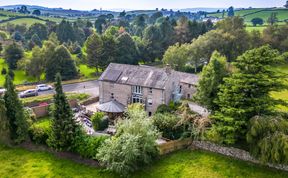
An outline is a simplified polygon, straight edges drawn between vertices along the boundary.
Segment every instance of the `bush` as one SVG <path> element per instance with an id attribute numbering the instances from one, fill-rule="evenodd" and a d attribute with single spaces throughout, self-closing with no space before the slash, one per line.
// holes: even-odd
<path id="1" fill-rule="evenodd" d="M 51 127 L 52 123 L 50 119 L 45 119 L 38 121 L 31 125 L 28 131 L 30 137 L 33 142 L 37 144 L 47 144 L 46 142 L 49 136 L 51 131 Z"/>
<path id="2" fill-rule="evenodd" d="M 98 153 L 98 149 L 102 144 L 108 137 L 109 136 L 90 136 L 83 133 L 77 140 L 74 147 L 74 151 L 80 155 L 85 158 L 89 158 L 94 159 L 97 153 Z"/>
<path id="3" fill-rule="evenodd" d="M 163 104 L 159 105 L 156 111 L 156 113 L 161 113 L 162 114 L 167 113 L 171 113 L 172 111 L 169 106 L 165 105 L 166 104 Z"/>
<path id="4" fill-rule="evenodd" d="M 163 114 L 159 113 L 157 114 L 155 114 L 152 118 L 154 127 L 155 126 L 161 132 L 163 137 L 166 138 L 174 140 L 179 139 L 182 135 L 184 131 L 184 128 L 180 126 L 177 126 L 177 123 L 182 119 L 175 115 L 167 113 Z"/>
<path id="5" fill-rule="evenodd" d="M 94 130 L 101 130 L 101 131 L 106 129 L 107 128 L 109 123 L 108 118 L 106 118 L 104 113 L 102 112 L 96 112 L 91 118 L 91 119 L 93 126 Z"/>
<path id="6" fill-rule="evenodd" d="M 156 129 L 153 125 L 151 119 L 148 118 L 146 112 L 142 109 L 140 105 L 136 105 L 138 106 L 128 107 L 127 113 L 125 113 L 127 117 L 123 120 L 119 121 L 117 125 L 117 132 L 115 136 L 111 138 L 106 140 L 103 145 L 99 149 L 99 153 L 95 156 L 102 164 L 106 165 L 108 170 L 111 170 L 119 174 L 126 175 L 144 166 L 143 165 L 151 163 L 152 159 L 157 156 L 158 152 L 156 143 L 156 139 L 158 138 L 159 134 Z"/>

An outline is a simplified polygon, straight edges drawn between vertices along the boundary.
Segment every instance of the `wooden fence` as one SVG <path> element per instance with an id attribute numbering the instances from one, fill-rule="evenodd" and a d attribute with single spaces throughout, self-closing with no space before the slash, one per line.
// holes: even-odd
<path id="1" fill-rule="evenodd" d="M 176 151 L 187 147 L 191 145 L 192 144 L 192 140 L 191 138 L 187 138 L 187 139 L 180 140 L 170 141 L 169 142 L 158 145 L 159 151 L 160 151 L 160 155 L 162 155 L 170 153 L 174 151 Z"/>

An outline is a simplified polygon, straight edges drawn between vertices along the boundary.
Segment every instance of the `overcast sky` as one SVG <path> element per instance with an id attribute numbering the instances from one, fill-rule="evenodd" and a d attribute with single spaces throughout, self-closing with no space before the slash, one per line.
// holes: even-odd
<path id="1" fill-rule="evenodd" d="M 249 6 L 256 7 L 281 7 L 285 4 L 286 0 L 0 0 L 0 6 L 7 5 L 21 4 L 34 5 L 38 5 L 48 7 L 56 7 L 69 8 L 83 10 L 100 9 L 98 8 L 107 9 L 117 9 L 121 8 L 126 9 L 153 9 L 157 8 L 177 9 L 199 7 L 206 7 L 219 8 L 223 7 L 225 8 L 229 6 L 240 7 L 251 7 Z"/>

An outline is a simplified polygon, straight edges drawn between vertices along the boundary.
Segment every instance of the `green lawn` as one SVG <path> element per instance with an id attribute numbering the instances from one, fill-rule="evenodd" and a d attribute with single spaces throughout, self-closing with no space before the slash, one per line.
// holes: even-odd
<path id="1" fill-rule="evenodd" d="M 26 75 L 25 71 L 21 70 L 14 70 L 14 75 L 15 73 L 14 80 L 14 84 L 22 84 L 26 82 L 36 82 L 37 80 L 37 79 Z M 3 68 L 9 69 L 8 68 L 8 67 L 4 59 L 0 58 L 0 72 L 1 72 Z M 3 86 L 5 81 L 5 75 L 2 75 L 0 74 L 0 86 Z"/>
<path id="2" fill-rule="evenodd" d="M 86 78 L 91 78 L 95 77 L 96 69 L 96 68 L 89 67 L 85 64 L 81 64 L 77 67 L 79 67 L 80 73 L 82 75 Z"/>
<path id="3" fill-rule="evenodd" d="M 203 151 L 193 151 L 186 150 L 174 153 L 160 159 L 153 164 L 134 174 L 133 177 L 165 178 L 174 177 L 193 178 L 191 177 L 204 178 L 219 178 L 225 177 L 230 178 L 234 177 L 243 178 L 251 177 L 256 178 L 280 178 L 287 177 L 288 173 L 270 169 L 241 161 L 232 159 L 221 155 Z M 119 177 L 107 172 L 102 169 L 79 164 L 69 160 L 58 158 L 49 153 L 36 151 L 32 152 L 19 148 L 9 148 L 0 144 L 0 173 L 1 177 L 79 177 Z"/>

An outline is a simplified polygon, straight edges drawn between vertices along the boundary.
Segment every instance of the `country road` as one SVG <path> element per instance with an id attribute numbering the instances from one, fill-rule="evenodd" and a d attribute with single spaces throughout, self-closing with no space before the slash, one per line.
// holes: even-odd
<path id="1" fill-rule="evenodd" d="M 82 83 L 67 84 L 62 86 L 65 93 L 66 92 L 84 93 L 91 94 L 89 95 L 96 97 L 94 96 L 99 96 L 99 84 L 98 80 L 92 80 L 94 81 L 80 82 Z M 53 94 L 54 92 L 54 90 L 49 90 L 51 91 L 45 91 L 39 92 L 39 95 Z"/>

